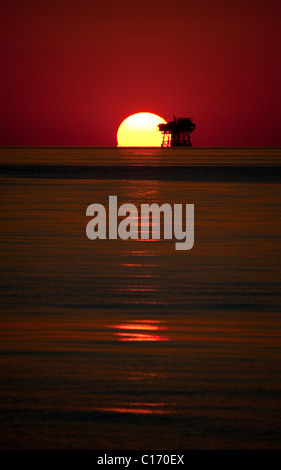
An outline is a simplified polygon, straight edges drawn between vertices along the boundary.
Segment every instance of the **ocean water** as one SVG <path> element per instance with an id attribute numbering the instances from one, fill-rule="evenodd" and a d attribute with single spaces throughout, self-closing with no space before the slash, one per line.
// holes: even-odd
<path id="1" fill-rule="evenodd" d="M 26 148 L 0 148 L 1 231 L 0 236 L 1 253 L 0 380 L 0 449 L 78 450 L 149 449 L 154 450 L 195 449 L 281 449 L 281 302 L 280 278 L 281 256 L 281 148 L 216 149 Z M 107 208 L 109 195 L 117 195 L 119 204 L 132 203 L 139 207 L 143 203 L 195 204 L 195 241 L 192 250 L 175 251 L 175 240 L 89 240 L 86 235 L 86 208 L 93 203 L 101 203 Z"/>

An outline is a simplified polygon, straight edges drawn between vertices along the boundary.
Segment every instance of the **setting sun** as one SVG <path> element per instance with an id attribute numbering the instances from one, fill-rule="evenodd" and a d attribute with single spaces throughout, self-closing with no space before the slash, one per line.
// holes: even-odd
<path id="1" fill-rule="evenodd" d="M 162 143 L 162 135 L 158 128 L 158 124 L 167 122 L 164 119 L 157 115 L 147 112 L 141 112 L 130 116 L 123 121 L 119 127 L 117 134 L 117 142 L 119 147 L 160 147 Z"/>

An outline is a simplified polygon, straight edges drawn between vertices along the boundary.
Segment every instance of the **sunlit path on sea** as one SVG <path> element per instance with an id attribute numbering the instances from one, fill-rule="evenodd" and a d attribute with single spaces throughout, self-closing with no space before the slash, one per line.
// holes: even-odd
<path id="1" fill-rule="evenodd" d="M 192 181 L 85 178 L 15 177 L 1 176 L 1 243 L 0 393 L 1 445 L 3 449 L 242 449 L 274 449 L 280 445 L 281 413 L 280 361 L 281 357 L 280 282 L 281 214 L 280 183 L 264 181 Z M 172 204 L 195 203 L 195 245 L 190 251 L 177 252 L 174 240 L 89 240 L 86 236 L 86 207 L 95 201 L 107 207 L 109 194 L 117 195 L 119 202 Z M 262 151 L 225 151 L 225 160 L 220 151 L 200 149 L 191 154 L 191 159 L 207 161 L 210 155 L 223 164 L 244 159 L 258 166 L 266 159 Z M 68 151 L 48 149 L 43 161 L 74 164 L 78 154 L 83 164 L 91 165 L 99 151 L 73 149 Z M 132 158 L 136 168 L 141 155 L 118 149 L 124 161 Z M 41 153 L 24 150 L 28 163 L 42 161 Z M 276 169 L 281 158 L 274 149 L 266 161 Z M 117 153 L 105 148 L 103 165 L 111 164 Z M 152 152 L 151 163 L 162 155 Z M 146 149 L 141 158 L 148 158 L 150 150 Z"/>

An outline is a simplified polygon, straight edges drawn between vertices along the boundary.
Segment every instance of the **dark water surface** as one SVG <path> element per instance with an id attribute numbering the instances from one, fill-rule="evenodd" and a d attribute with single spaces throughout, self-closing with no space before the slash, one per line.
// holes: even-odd
<path id="1" fill-rule="evenodd" d="M 281 233 L 280 149 L 77 149 L 26 149 L 0 149 L 1 181 L 1 247 L 0 388 L 0 449 L 184 449 L 281 449 L 281 295 L 280 291 Z M 108 206 L 108 195 L 117 195 L 119 204 L 132 203 L 139 207 L 141 203 L 195 204 L 195 244 L 190 251 L 175 251 L 175 240 L 89 240 L 86 236 L 86 207 L 95 202 Z M 94 170 L 86 178 L 85 167 L 110 167 L 110 172 L 102 175 Z M 228 176 L 216 178 L 217 167 L 228 168 Z M 67 167 L 84 167 L 82 179 L 72 170 L 68 173 Z M 190 165 L 199 176 L 194 182 L 187 174 Z M 243 166 L 253 169 L 250 177 L 243 177 Z M 134 176 L 124 175 L 122 167 L 131 168 Z M 178 167 L 169 178 L 166 167 Z M 149 166 L 158 168 L 151 179 Z M 66 170 L 56 175 L 56 164 Z M 20 171 L 18 166 L 29 165 Z"/>

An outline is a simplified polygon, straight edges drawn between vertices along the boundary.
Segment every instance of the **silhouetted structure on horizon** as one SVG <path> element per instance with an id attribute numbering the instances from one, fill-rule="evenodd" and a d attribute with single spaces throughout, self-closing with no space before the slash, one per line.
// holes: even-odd
<path id="1" fill-rule="evenodd" d="M 163 132 L 163 138 L 162 147 L 190 147 L 192 146 L 190 138 L 190 134 L 196 129 L 195 123 L 193 123 L 191 118 L 176 118 L 174 115 L 174 120 L 170 121 L 165 124 L 163 123 L 158 125 L 159 131 Z"/>

